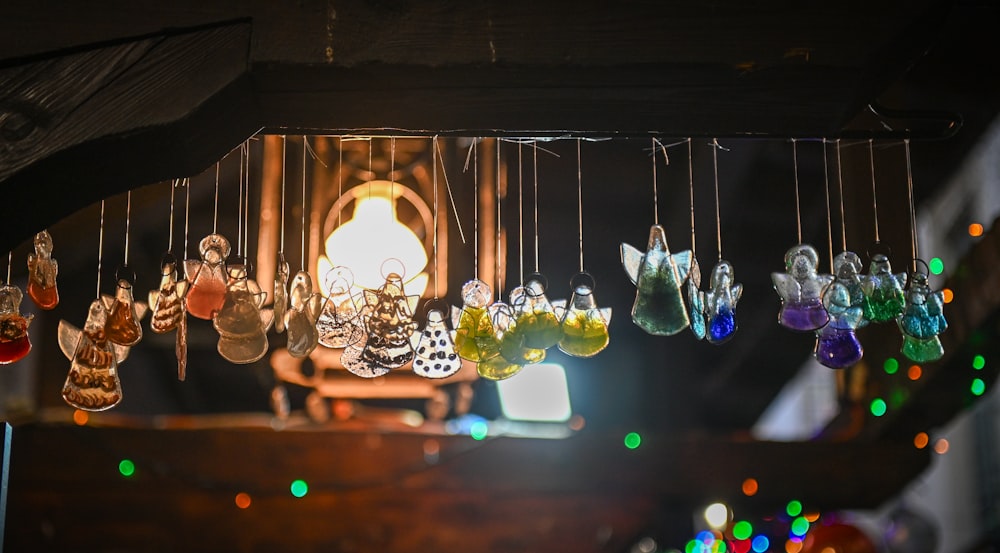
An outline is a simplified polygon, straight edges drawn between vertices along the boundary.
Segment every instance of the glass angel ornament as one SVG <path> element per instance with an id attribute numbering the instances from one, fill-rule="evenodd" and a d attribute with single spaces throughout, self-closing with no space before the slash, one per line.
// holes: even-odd
<path id="1" fill-rule="evenodd" d="M 836 369 L 849 367 L 860 361 L 863 355 L 863 348 L 854 331 L 863 324 L 863 300 L 858 298 L 852 288 L 861 261 L 852 252 L 843 252 L 850 255 L 839 254 L 834 261 L 834 268 L 837 273 L 836 278 L 823 292 L 823 303 L 829 317 L 829 323 L 816 332 L 817 339 L 814 351 L 815 359 L 825 366 Z"/>
<path id="2" fill-rule="evenodd" d="M 313 292 L 312 279 L 308 272 L 299 271 L 295 276 L 292 282 L 290 293 L 291 304 L 285 316 L 285 325 L 287 332 L 287 350 L 292 357 L 302 358 L 306 357 L 317 347 L 319 336 L 316 326 L 322 307 L 323 299 L 321 295 Z"/>
<path id="3" fill-rule="evenodd" d="M 277 263 L 274 281 L 273 296 L 274 325 L 276 332 L 281 333 L 285 332 L 285 316 L 289 306 L 288 287 L 290 272 L 289 264 L 285 260 L 283 253 L 279 253 Z"/>
<path id="4" fill-rule="evenodd" d="M 56 260 L 52 258 L 53 244 L 52 238 L 47 231 L 43 230 L 34 236 L 34 253 L 28 255 L 27 261 L 29 276 L 27 291 L 30 298 L 40 309 L 51 310 L 59 304 L 59 297 L 57 285 L 58 265 Z"/>
<path id="5" fill-rule="evenodd" d="M 135 279 L 134 274 L 129 278 L 122 278 L 119 271 L 115 296 L 102 295 L 108 311 L 105 330 L 106 339 L 115 344 L 125 346 L 135 346 L 142 338 L 142 326 L 138 323 L 149 307 L 146 303 L 135 301 L 133 295 L 133 283 Z"/>
<path id="6" fill-rule="evenodd" d="M 150 291 L 148 297 L 151 314 L 150 328 L 155 333 L 165 333 L 176 329 L 175 344 L 175 352 L 178 364 L 178 379 L 183 381 L 186 377 L 187 351 L 187 331 L 186 310 L 184 304 L 184 300 L 188 285 L 186 280 L 177 281 L 176 259 L 169 253 L 163 256 L 161 263 L 161 279 L 159 289 Z"/>
<path id="7" fill-rule="evenodd" d="M 524 337 L 525 347 L 543 350 L 555 346 L 563 337 L 560 320 L 545 293 L 547 286 L 547 282 L 544 276 L 538 273 L 530 274 L 523 286 L 523 296 L 517 301 L 512 300 L 511 305 L 514 309 L 518 330 Z"/>
<path id="8" fill-rule="evenodd" d="M 0 365 L 13 363 L 25 357 L 32 348 L 28 334 L 28 328 L 34 316 L 23 316 L 19 311 L 23 296 L 19 287 L 8 285 L 0 286 Z"/>
<path id="9" fill-rule="evenodd" d="M 194 317 L 207 320 L 212 320 L 215 313 L 221 310 L 226 299 L 228 280 L 225 263 L 230 253 L 230 244 L 226 238 L 218 234 L 211 234 L 200 240 L 199 249 L 201 260 L 186 260 L 184 264 L 185 274 L 190 286 L 186 299 L 187 312 Z"/>
<path id="10" fill-rule="evenodd" d="M 687 250 L 672 255 L 668 248 L 664 229 L 659 225 L 653 225 L 650 230 L 646 253 L 642 252 L 623 242 L 620 247 L 622 263 L 630 279 L 638 288 L 632 311 L 632 318 L 635 324 L 651 335 L 673 335 L 688 327 L 691 322 L 679 287 L 689 275 L 691 266 L 691 252 Z"/>
<path id="11" fill-rule="evenodd" d="M 896 319 L 903 336 L 903 343 L 901 351 L 906 357 L 917 363 L 936 361 L 943 356 L 944 351 L 938 335 L 947 329 L 947 322 L 943 314 L 943 295 L 942 291 L 932 292 L 928 284 L 928 276 L 922 273 L 913 273 L 907 293 L 903 313 Z"/>
<path id="12" fill-rule="evenodd" d="M 863 312 L 865 297 L 861 281 L 861 273 L 863 269 L 862 261 L 856 253 L 849 251 L 840 252 L 834 259 L 833 264 L 835 281 L 846 287 L 850 300 L 850 306 L 861 308 Z M 863 316 L 855 328 L 861 328 L 867 325 L 869 321 Z"/>
<path id="13" fill-rule="evenodd" d="M 805 244 L 798 244 L 787 251 L 785 255 L 786 273 L 772 273 L 772 284 L 781 298 L 781 307 L 779 313 L 779 323 L 786 328 L 799 331 L 812 331 L 823 327 L 830 320 L 822 301 L 822 291 L 833 279 L 832 275 L 818 274 L 819 255 L 812 246 Z"/>
<path id="14" fill-rule="evenodd" d="M 864 317 L 871 322 L 881 323 L 893 320 L 903 312 L 905 301 L 904 289 L 907 279 L 906 272 L 893 274 L 890 262 L 886 256 L 880 253 L 873 255 L 868 274 L 863 276 L 861 280 L 863 292 L 865 296 L 864 305 Z"/>
<path id="15" fill-rule="evenodd" d="M 523 338 L 515 335 L 508 336 L 514 329 L 516 325 L 513 311 L 510 306 L 502 302 L 495 302 L 488 307 L 487 312 L 492 327 L 496 329 L 498 339 L 502 346 L 504 338 L 508 338 L 513 345 L 519 341 L 523 342 Z M 477 371 L 480 377 L 492 380 L 504 380 L 517 374 L 524 368 L 524 363 L 512 362 L 500 353 L 477 363 Z M 536 350 L 541 352 L 544 356 L 544 350 Z"/>
<path id="16" fill-rule="evenodd" d="M 608 325 L 612 315 L 612 308 L 598 308 L 594 296 L 595 281 L 589 273 L 580 272 L 571 279 L 570 286 L 573 291 L 569 300 L 565 305 L 561 318 L 561 325 L 563 336 L 558 343 L 558 348 L 565 353 L 577 357 L 592 357 L 604 349 L 609 343 Z"/>
<path id="17" fill-rule="evenodd" d="M 316 326 L 319 334 L 319 343 L 330 348 L 343 348 L 357 343 L 363 339 L 364 331 L 364 323 L 361 319 L 354 299 L 352 295 L 353 276 L 346 267 L 334 267 L 326 276 L 329 295 L 324 301 Z"/>
<path id="18" fill-rule="evenodd" d="M 413 313 L 419 300 L 419 295 L 406 296 L 401 275 L 391 271 L 386 277 L 385 283 L 377 290 L 364 290 L 365 303 L 367 312 L 366 322 L 367 340 L 362 352 L 362 360 L 370 364 L 391 369 L 400 367 L 413 359 L 414 353 L 410 340 L 418 325 L 413 318 Z"/>
<path id="19" fill-rule="evenodd" d="M 415 354 L 412 365 L 414 373 L 427 378 L 437 379 L 446 378 L 455 374 L 462 368 L 462 360 L 457 354 L 454 341 L 455 331 L 448 328 L 444 311 L 432 307 L 427 310 L 426 324 L 421 331 L 412 335 L 416 338 L 414 346 Z"/>
<path id="20" fill-rule="evenodd" d="M 487 308 L 492 298 L 492 292 L 488 284 L 478 279 L 474 279 L 465 283 L 462 288 L 461 295 L 463 302 L 462 308 L 452 306 L 452 323 L 456 331 L 455 342 L 458 355 L 463 358 L 477 363 L 491 358 L 499 354 L 499 343 L 494 326 Z"/>
<path id="21" fill-rule="evenodd" d="M 690 327 L 692 332 L 698 340 L 706 339 L 707 334 L 707 325 L 705 313 L 704 293 L 700 290 L 701 282 L 701 275 L 700 266 L 696 258 L 692 254 L 691 261 L 691 267 L 686 286 L 686 296 L 688 312 L 690 320 Z"/>
<path id="22" fill-rule="evenodd" d="M 735 314 L 736 305 L 741 297 L 743 288 L 741 283 L 734 283 L 734 270 L 728 261 L 719 260 L 712 271 L 711 282 L 711 288 L 704 293 L 704 305 L 707 322 L 707 338 L 710 343 L 719 344 L 726 342 L 732 337 L 738 327 Z"/>
<path id="23" fill-rule="evenodd" d="M 499 343 L 499 354 L 508 362 L 520 365 L 538 363 L 544 360 L 546 356 L 546 350 L 542 348 L 535 348 L 528 345 L 527 335 L 520 326 L 520 315 L 524 310 L 523 305 L 528 302 L 528 291 L 523 287 L 515 287 L 510 294 L 510 304 L 496 303 L 496 307 L 491 313 L 491 319 L 496 330 Z M 509 319 L 506 314 L 510 314 Z"/>
<path id="24" fill-rule="evenodd" d="M 358 376 L 366 378 L 373 378 L 385 375 L 392 370 L 390 368 L 363 358 L 368 339 L 368 334 L 363 334 L 361 341 L 345 347 L 341 355 L 341 362 L 345 369 Z M 368 307 L 362 307 L 362 316 L 363 318 Z"/>
<path id="25" fill-rule="evenodd" d="M 59 324 L 58 339 L 61 350 L 72 362 L 62 390 L 62 398 L 72 407 L 87 411 L 101 411 L 109 409 L 118 404 L 122 398 L 122 389 L 117 370 L 120 363 L 128 356 L 129 347 L 116 345 L 107 340 L 105 333 L 108 315 L 107 307 L 102 299 L 96 299 L 91 303 L 87 319 L 82 331 L 62 319 Z"/>
<path id="26" fill-rule="evenodd" d="M 262 308 L 266 295 L 255 281 L 247 277 L 247 268 L 243 265 L 232 265 L 227 268 L 230 278 L 222 307 L 216 313 L 213 319 L 213 325 L 219 334 L 217 349 L 222 357 L 233 363 L 244 364 L 255 362 L 264 356 L 268 348 L 267 332 L 273 321 L 273 310 Z"/>

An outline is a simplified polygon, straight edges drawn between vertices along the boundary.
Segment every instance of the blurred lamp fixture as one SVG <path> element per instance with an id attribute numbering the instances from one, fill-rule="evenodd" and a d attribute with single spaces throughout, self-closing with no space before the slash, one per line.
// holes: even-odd
<path id="1" fill-rule="evenodd" d="M 402 271 L 407 295 L 422 295 L 427 286 L 429 277 L 426 271 L 429 259 L 425 244 L 412 228 L 400 220 L 400 208 L 406 206 L 399 200 L 404 199 L 411 205 L 405 210 L 425 237 L 433 234 L 433 216 L 427 204 L 415 191 L 400 183 L 378 180 L 360 184 L 347 191 L 335 202 L 327 216 L 326 228 L 335 228 L 325 239 L 325 254 L 319 256 L 317 262 L 317 276 L 324 294 L 329 294 L 325 276 L 333 266 L 343 266 L 349 268 L 353 274 L 355 287 L 375 289 L 384 284 L 386 273 Z M 346 209 L 353 202 L 353 211 L 348 220 Z M 338 220 L 343 220 L 341 225 L 335 225 Z"/>
<path id="2" fill-rule="evenodd" d="M 565 370 L 563 366 L 555 363 L 541 363 L 528 366 L 515 377 L 497 382 L 497 388 L 503 416 L 511 420 L 555 422 L 564 422 L 570 419 L 572 412 Z"/>

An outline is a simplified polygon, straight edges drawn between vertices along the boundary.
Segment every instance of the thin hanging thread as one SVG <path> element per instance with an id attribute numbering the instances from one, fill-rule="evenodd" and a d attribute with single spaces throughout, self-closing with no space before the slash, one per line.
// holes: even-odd
<path id="1" fill-rule="evenodd" d="M 718 143 L 717 139 L 713 138 L 713 159 L 714 181 L 717 238 L 718 260 L 722 260 L 721 226 L 719 193 L 719 180 L 718 175 L 717 152 L 720 147 Z"/>
<path id="2" fill-rule="evenodd" d="M 174 234 L 174 221 L 175 199 L 175 189 L 180 183 L 182 179 L 174 179 L 171 183 L 170 192 L 169 229 L 168 246 L 167 251 L 172 253 L 172 249 Z"/>
<path id="3" fill-rule="evenodd" d="M 343 194 L 343 137 L 338 138 L 338 200 L 342 198 Z M 343 208 L 338 211 L 338 227 L 342 225 L 342 216 Z M 436 163 L 435 165 L 435 171 L 436 169 Z"/>
<path id="4" fill-rule="evenodd" d="M 305 257 L 306 233 L 307 229 L 306 224 L 307 210 L 306 187 L 307 137 L 303 134 L 302 170 L 301 221 L 302 228 L 301 237 L 300 262 L 300 270 L 305 271 L 306 262 Z"/>
<path id="5" fill-rule="evenodd" d="M 220 162 L 217 161 L 216 165 L 215 186 L 214 200 L 213 221 L 213 234 L 217 234 L 218 209 L 219 191 L 220 169 Z"/>
<path id="6" fill-rule="evenodd" d="M 906 157 L 907 184 L 910 216 L 911 245 L 913 254 L 913 271 L 917 272 L 917 259 L 919 258 L 918 239 L 917 234 L 915 210 L 911 164 L 910 143 L 910 139 L 904 139 L 904 145 Z"/>
<path id="7" fill-rule="evenodd" d="M 496 237 L 495 266 L 497 285 L 497 293 L 499 298 L 503 289 L 503 282 L 501 268 L 501 200 L 500 177 L 501 143 L 498 137 L 496 140 L 496 165 L 495 170 L 494 185 L 496 193 L 497 214 L 496 221 Z"/>
<path id="8" fill-rule="evenodd" d="M 184 258 L 187 259 L 189 251 L 188 249 L 189 235 L 189 218 L 190 196 L 190 179 L 186 178 L 184 182 L 185 190 L 185 211 L 184 234 Z"/>
<path id="9" fill-rule="evenodd" d="M 868 142 L 870 158 L 870 165 L 872 189 L 872 197 L 874 220 L 875 240 L 876 244 L 880 242 L 878 218 L 877 199 L 875 179 L 874 158 L 873 143 L 873 139 L 869 139 Z"/>
<path id="10" fill-rule="evenodd" d="M 579 242 L 580 264 L 580 272 L 584 272 L 584 259 L 583 236 L 583 217 L 582 194 L 582 170 L 581 141 L 578 137 L 576 141 L 578 168 L 577 166 L 578 186 L 578 230 Z"/>
<path id="11" fill-rule="evenodd" d="M 11 281 L 11 276 L 12 254 L 12 250 L 9 250 L 8 255 L 7 275 L 6 282 L 7 285 L 10 285 Z"/>
<path id="12" fill-rule="evenodd" d="M 238 192 L 237 221 L 238 225 L 236 240 L 237 257 L 241 258 L 243 255 L 242 249 L 243 245 L 243 198 L 244 164 L 243 160 L 245 155 L 246 143 L 240 144 L 239 157 Z"/>
<path id="13" fill-rule="evenodd" d="M 131 197 L 131 192 L 130 189 L 127 193 L 126 216 L 125 234 L 124 241 L 124 265 L 128 267 L 129 247 L 130 225 Z"/>
<path id="14" fill-rule="evenodd" d="M 523 185 L 522 142 L 518 142 L 518 216 L 519 220 L 518 224 L 519 244 L 519 282 L 523 283 L 524 277 L 524 251 L 523 228 Z"/>
<path id="15" fill-rule="evenodd" d="M 802 242 L 801 215 L 800 206 L 799 181 L 799 173 L 797 153 L 797 140 L 792 138 L 793 154 L 794 180 L 795 190 L 796 223 L 797 227 L 797 243 L 801 244 Z"/>
<path id="16" fill-rule="evenodd" d="M 533 149 L 534 195 L 534 259 L 535 263 L 534 267 L 535 273 L 539 272 L 539 236 L 538 213 L 538 182 L 537 159 L 537 154 L 538 148 L 536 142 Z"/>
<path id="17" fill-rule="evenodd" d="M 395 169 L 394 165 L 395 161 L 395 137 L 390 137 L 390 170 L 388 175 L 390 183 L 390 218 L 389 223 L 395 220 L 395 195 L 394 193 L 395 181 L 394 175 Z"/>
<path id="18" fill-rule="evenodd" d="M 287 158 L 287 135 L 282 135 L 282 164 L 281 187 L 281 191 L 280 226 L 280 247 L 279 251 L 283 254 L 285 242 L 285 201 Z"/>
<path id="19" fill-rule="evenodd" d="M 249 140 L 245 143 L 246 147 L 246 153 L 245 160 L 246 168 L 244 173 L 245 179 L 244 212 L 244 243 L 243 247 L 244 255 L 249 259 L 249 245 L 250 223 L 249 214 L 250 192 L 250 145 Z"/>
<path id="20" fill-rule="evenodd" d="M 453 210 L 457 227 L 463 244 L 467 243 L 457 208 L 444 165 L 443 155 L 440 150 L 437 136 L 433 136 L 433 149 L 437 159 L 441 164 L 442 171 L 449 200 Z"/>
<path id="21" fill-rule="evenodd" d="M 436 300 L 439 296 L 439 268 L 438 245 L 438 219 L 439 211 L 437 165 L 437 160 L 436 155 L 433 151 L 435 144 L 432 140 L 432 172 L 433 194 L 433 237 L 432 242 L 434 261 L 434 296 Z"/>
<path id="22" fill-rule="evenodd" d="M 101 277 L 103 253 L 104 220 L 105 208 L 105 200 L 101 200 L 101 205 L 99 225 L 99 242 L 97 266 L 97 280 L 96 278 L 97 286 L 96 295 L 98 299 L 100 299 L 101 293 Z"/>
<path id="23" fill-rule="evenodd" d="M 691 234 L 691 245 L 692 257 L 696 257 L 695 215 L 694 196 L 693 165 L 692 138 L 688 137 L 687 140 L 688 152 L 689 184 L 690 208 Z"/>
<path id="24" fill-rule="evenodd" d="M 658 226 L 658 202 L 657 179 L 656 160 L 657 140 L 652 137 L 652 168 L 653 190 L 654 220 L 654 224 Z"/>
<path id="25" fill-rule="evenodd" d="M 846 223 L 844 203 L 844 197 L 842 176 L 841 153 L 841 142 L 838 138 L 835 144 L 835 148 L 837 163 L 837 176 L 841 232 L 842 250 L 847 252 L 846 231 Z"/>
<path id="26" fill-rule="evenodd" d="M 823 142 L 824 180 L 826 207 L 826 217 L 828 240 L 831 273 L 834 273 L 833 261 L 834 257 L 833 252 L 833 246 L 832 223 L 831 211 L 828 160 L 827 145 L 827 141 L 824 137 Z"/>

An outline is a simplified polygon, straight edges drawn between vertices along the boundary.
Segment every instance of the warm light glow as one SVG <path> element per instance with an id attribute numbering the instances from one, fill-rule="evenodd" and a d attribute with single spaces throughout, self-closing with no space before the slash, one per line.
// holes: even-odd
<path id="1" fill-rule="evenodd" d="M 788 539 L 785 544 L 785 549 L 786 553 L 800 553 L 803 547 L 803 542 L 799 539 Z"/>
<path id="2" fill-rule="evenodd" d="M 968 232 L 970 236 L 975 237 L 979 237 L 983 235 L 984 229 L 983 225 L 978 223 L 973 223 L 968 226 Z"/>
<path id="3" fill-rule="evenodd" d="M 815 523 L 820 517 L 820 513 L 818 512 L 810 512 L 812 513 L 807 513 L 803 515 L 806 520 L 811 523 Z"/>
<path id="4" fill-rule="evenodd" d="M 574 431 L 582 431 L 586 424 L 586 419 L 582 416 L 577 414 L 571 417 L 568 423 L 569 428 Z"/>
<path id="5" fill-rule="evenodd" d="M 936 441 L 934 445 L 934 449 L 936 453 L 944 455 L 949 449 L 950 445 L 947 439 L 941 438 Z"/>
<path id="6" fill-rule="evenodd" d="M 247 509 L 251 504 L 251 499 L 250 495 L 244 492 L 236 493 L 235 499 L 235 503 L 239 509 Z"/>
<path id="7" fill-rule="evenodd" d="M 754 496 L 758 492 L 759 486 L 758 481 L 754 478 L 748 478 L 744 480 L 742 486 L 742 490 L 745 496 Z"/>
<path id="8" fill-rule="evenodd" d="M 714 503 L 705 508 L 704 514 L 704 518 L 711 528 L 716 529 L 722 529 L 729 523 L 729 510 L 728 506 L 722 503 Z"/>
<path id="9" fill-rule="evenodd" d="M 529 367 L 515 377 L 496 382 L 502 412 L 505 417 L 512 420 L 563 422 L 570 419 L 572 412 L 565 370 L 561 365 L 552 363 L 541 363 Z"/>
<path id="10" fill-rule="evenodd" d="M 402 271 L 407 295 L 422 294 L 428 283 L 428 275 L 422 271 L 428 266 L 428 256 L 423 243 L 409 227 L 400 222 L 396 216 L 393 196 L 398 197 L 404 185 L 382 181 L 373 181 L 355 187 L 355 207 L 350 219 L 334 230 L 325 240 L 325 255 L 321 255 L 317 263 L 317 276 L 324 293 L 328 293 L 324 276 L 334 266 L 347 266 L 354 275 L 354 285 L 375 290 L 385 282 L 383 271 Z M 394 259 L 399 261 L 388 263 L 383 269 L 383 264 Z"/>
<path id="11" fill-rule="evenodd" d="M 911 365 L 908 370 L 907 376 L 911 380 L 915 381 L 920 379 L 922 375 L 922 368 L 918 365 Z"/>
<path id="12" fill-rule="evenodd" d="M 918 449 L 923 449 L 928 445 L 929 441 L 929 435 L 925 432 L 920 432 L 915 435 L 914 440 L 914 446 Z"/>
<path id="13" fill-rule="evenodd" d="M 954 292 L 949 288 L 943 288 L 942 291 L 942 300 L 944 304 L 948 304 L 952 302 L 954 298 Z"/>
<path id="14" fill-rule="evenodd" d="M 73 419 L 74 423 L 80 426 L 83 426 L 87 424 L 89 420 L 89 413 L 85 411 L 77 409 L 73 414 Z"/>

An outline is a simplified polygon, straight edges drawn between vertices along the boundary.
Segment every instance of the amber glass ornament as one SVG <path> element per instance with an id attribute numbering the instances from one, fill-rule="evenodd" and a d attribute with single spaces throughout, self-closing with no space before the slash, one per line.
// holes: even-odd
<path id="1" fill-rule="evenodd" d="M 51 310 L 59 304 L 59 295 L 57 286 L 58 264 L 56 260 L 52 258 L 53 242 L 49 233 L 45 229 L 34 236 L 34 253 L 30 254 L 27 259 L 28 272 L 29 276 L 27 290 L 29 296 L 40 309 Z"/>
<path id="2" fill-rule="evenodd" d="M 322 308 L 323 299 L 321 295 L 313 292 L 312 279 L 308 272 L 300 271 L 293 278 L 290 294 L 291 304 L 285 315 L 285 324 L 288 340 L 286 348 L 291 356 L 299 358 L 307 357 L 318 345 L 319 335 L 316 325 Z"/>
<path id="3" fill-rule="evenodd" d="M 247 364 L 258 360 L 264 356 L 268 348 L 267 332 L 273 321 L 273 310 L 262 308 L 266 295 L 254 280 L 248 278 L 246 265 L 232 265 L 227 268 L 229 275 L 229 282 L 222 307 L 217 311 L 213 321 L 213 327 L 219 332 L 218 350 L 221 356 L 231 362 L 239 364 Z"/>
<path id="4" fill-rule="evenodd" d="M 71 366 L 62 390 L 62 398 L 72 407 L 87 411 L 101 411 L 109 409 L 118 404 L 122 398 L 122 389 L 117 369 L 119 361 L 117 354 L 122 349 L 115 348 L 105 335 L 108 313 L 104 302 L 100 299 L 92 301 L 85 325 L 82 331 L 63 321 L 59 324 L 59 341 L 62 351 L 71 359 Z"/>
<path id="5" fill-rule="evenodd" d="M 386 277 L 385 283 L 377 290 L 364 290 L 365 306 L 363 313 L 367 336 L 367 340 L 362 352 L 362 360 L 370 364 L 391 369 L 399 368 L 413 359 L 414 353 L 410 339 L 419 324 L 412 318 L 420 297 L 416 295 L 406 296 L 404 289 L 401 274 L 391 272 Z"/>
<path id="6" fill-rule="evenodd" d="M 628 244 L 622 242 L 620 249 L 622 264 L 631 281 L 637 286 L 637 292 L 632 311 L 633 322 L 649 334 L 658 335 L 673 335 L 688 327 L 690 321 L 680 288 L 682 283 L 687 279 L 691 268 L 691 252 L 687 250 L 672 255 L 669 251 L 663 227 L 654 224 L 650 230 L 646 251 L 642 252 Z"/>
<path id="7" fill-rule="evenodd" d="M 210 234 L 201 240 L 199 247 L 201 260 L 186 260 L 184 265 L 186 278 L 190 284 L 186 299 L 186 306 L 188 313 L 195 317 L 211 321 L 216 313 L 221 310 L 226 299 L 229 278 L 226 273 L 225 263 L 230 253 L 230 244 L 226 238 L 218 234 Z"/>
<path id="8" fill-rule="evenodd" d="M 0 364 L 8 364 L 16 362 L 26 356 L 31 351 L 31 345 L 28 333 L 28 328 L 33 317 L 30 315 L 25 317 L 19 311 L 23 296 L 20 288 L 9 285 L 0 286 Z"/>
<path id="9" fill-rule="evenodd" d="M 107 305 L 108 312 L 105 333 L 106 339 L 113 343 L 124 346 L 133 346 L 142 340 L 142 326 L 138 323 L 148 308 L 144 302 L 135 302 L 133 295 L 133 284 L 135 277 L 127 268 L 123 267 L 118 270 L 116 291 L 114 297 L 102 296 Z"/>

